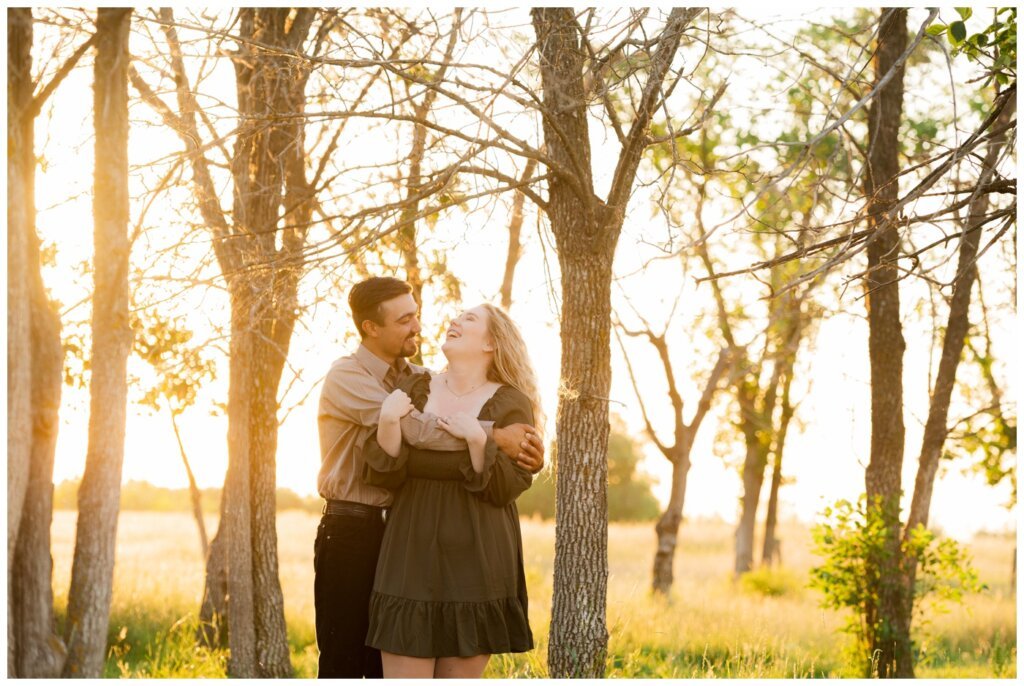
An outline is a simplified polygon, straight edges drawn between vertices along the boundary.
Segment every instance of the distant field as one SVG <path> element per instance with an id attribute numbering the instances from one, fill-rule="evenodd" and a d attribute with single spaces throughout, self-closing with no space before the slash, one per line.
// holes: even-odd
<path id="1" fill-rule="evenodd" d="M 607 674 L 616 677 L 835 677 L 860 675 L 844 654 L 845 638 L 837 632 L 844 620 L 838 613 L 818 608 L 819 595 L 803 587 L 814 558 L 808 551 L 809 533 L 798 523 L 782 526 L 784 571 L 779 575 L 787 592 L 770 598 L 731 584 L 733 527 L 719 522 L 684 524 L 676 564 L 676 584 L 670 605 L 649 597 L 649 572 L 655 545 L 652 524 L 609 525 L 609 607 L 610 654 Z M 197 649 L 191 639 L 203 584 L 203 565 L 194 520 L 186 513 L 124 512 L 120 518 L 107 676 L 160 677 L 224 676 L 224 652 Z M 918 677 L 1016 677 L 1016 609 L 1010 579 L 1014 542 L 1011 538 L 978 537 L 968 545 L 987 591 L 967 597 L 963 605 L 950 607 L 948 612 L 928 611 L 924 631 L 917 634 L 924 656 L 917 670 Z M 287 510 L 278 517 L 280 569 L 290 641 L 297 677 L 315 677 L 316 659 L 313 600 L 312 545 L 319 516 Z M 525 520 L 523 527 L 531 622 L 539 646 L 530 654 L 492 658 L 487 677 L 546 676 L 547 635 L 551 609 L 554 524 Z M 73 551 L 75 512 L 57 511 L 53 528 L 54 581 L 59 616 L 64 613 Z M 208 532 L 215 532 L 216 516 L 207 519 Z"/>

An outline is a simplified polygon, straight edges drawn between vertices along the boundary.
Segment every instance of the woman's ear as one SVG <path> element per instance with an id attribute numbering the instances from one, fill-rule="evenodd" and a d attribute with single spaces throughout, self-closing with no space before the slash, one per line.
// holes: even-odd
<path id="1" fill-rule="evenodd" d="M 493 352 L 495 349 L 494 343 L 492 338 L 488 337 L 489 340 L 485 341 L 482 348 L 484 352 Z"/>

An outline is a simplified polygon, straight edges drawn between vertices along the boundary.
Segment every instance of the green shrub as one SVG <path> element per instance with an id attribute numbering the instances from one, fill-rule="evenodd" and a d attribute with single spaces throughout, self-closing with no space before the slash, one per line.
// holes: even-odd
<path id="1" fill-rule="evenodd" d="M 740 585 L 743 590 L 749 593 L 771 597 L 776 597 L 796 594 L 801 590 L 802 584 L 798 576 L 791 570 L 784 568 L 776 568 L 762 567 L 742 574 L 740 578 Z"/>

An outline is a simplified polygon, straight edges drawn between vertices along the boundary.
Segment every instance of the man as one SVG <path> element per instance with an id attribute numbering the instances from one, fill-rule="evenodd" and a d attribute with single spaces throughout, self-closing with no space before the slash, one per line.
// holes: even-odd
<path id="1" fill-rule="evenodd" d="M 416 354 L 420 324 L 409 284 L 390 277 L 374 277 L 355 285 L 350 293 L 349 304 L 362 342 L 354 354 L 335 360 L 324 381 L 318 415 L 322 465 L 318 478 L 318 492 L 327 501 L 314 546 L 314 594 L 320 678 L 383 677 L 379 651 L 365 646 L 369 604 L 384 527 L 384 514 L 392 499 L 390 492 L 361 482 L 361 449 L 378 421 L 381 403 L 403 379 L 424 369 L 408 363 L 405 358 Z M 482 424 L 499 449 L 516 459 L 522 467 L 536 474 L 543 466 L 543 445 L 535 429 L 522 423 L 499 429 L 489 422 Z M 443 449 L 457 449 L 465 445 L 430 422 L 423 422 L 417 412 L 403 421 L 419 422 L 415 429 Z"/>

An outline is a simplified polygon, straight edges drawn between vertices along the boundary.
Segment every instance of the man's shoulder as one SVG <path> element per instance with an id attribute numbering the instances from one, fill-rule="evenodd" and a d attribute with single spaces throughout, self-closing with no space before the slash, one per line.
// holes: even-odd
<path id="1" fill-rule="evenodd" d="M 349 377 L 353 375 L 372 377 L 371 372 L 358 360 L 354 354 L 348 354 L 334 360 L 331 364 L 327 373 L 327 378 L 338 377 Z"/>

